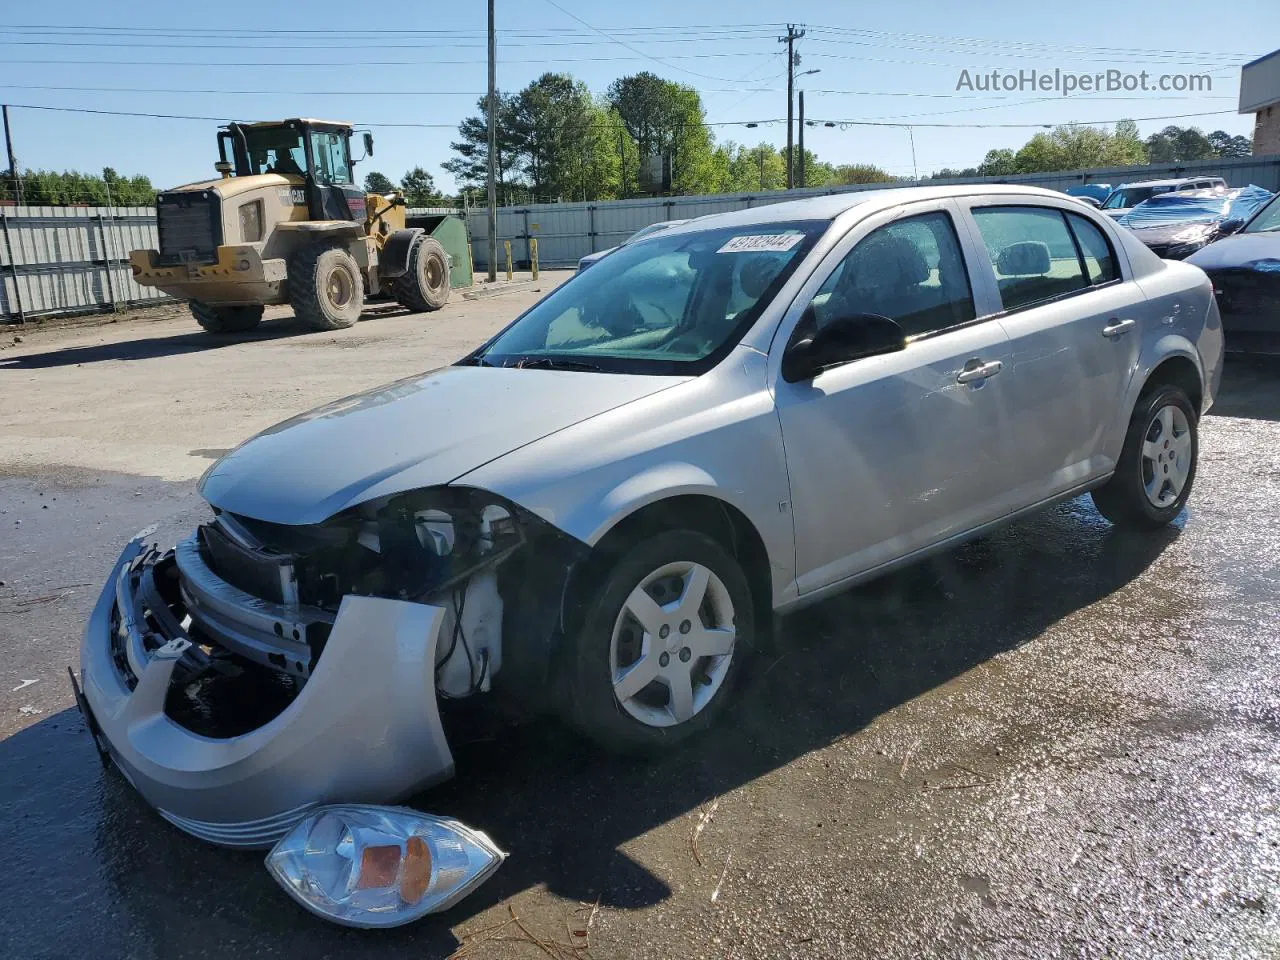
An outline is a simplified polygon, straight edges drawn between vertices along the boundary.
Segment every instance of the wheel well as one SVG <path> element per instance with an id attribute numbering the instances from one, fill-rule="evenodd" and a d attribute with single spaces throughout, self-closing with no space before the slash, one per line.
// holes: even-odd
<path id="1" fill-rule="evenodd" d="M 1178 356 L 1165 359 L 1153 369 L 1144 386 L 1144 392 L 1161 385 L 1171 385 L 1179 387 L 1186 393 L 1198 415 L 1201 411 L 1203 399 L 1203 387 L 1200 375 L 1194 363 L 1185 357 Z"/>
<path id="2" fill-rule="evenodd" d="M 611 556 L 619 555 L 629 546 L 657 533 L 669 530 L 695 530 L 713 539 L 732 554 L 740 562 L 752 591 L 756 626 L 762 636 L 769 630 L 772 616 L 772 583 L 770 562 L 763 540 L 750 520 L 737 508 L 718 498 L 697 494 L 672 497 L 642 507 L 615 525 L 596 545 L 593 552 Z M 601 565 L 591 564 L 602 576 Z"/>

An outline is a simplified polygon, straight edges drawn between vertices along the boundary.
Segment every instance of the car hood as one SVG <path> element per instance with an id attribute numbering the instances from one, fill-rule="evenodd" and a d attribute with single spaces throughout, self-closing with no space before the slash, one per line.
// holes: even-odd
<path id="1" fill-rule="evenodd" d="M 278 424 L 252 438 L 212 465 L 200 482 L 200 492 L 213 507 L 265 521 L 299 525 L 318 523 L 346 508 L 377 497 L 450 482 L 496 458 L 574 424 L 683 382 L 688 378 L 462 366 L 439 369 L 343 399 Z"/>
<path id="2" fill-rule="evenodd" d="M 1187 261 L 1205 270 L 1240 268 L 1264 269 L 1274 273 L 1280 264 L 1280 231 L 1270 233 L 1236 234 L 1221 239 L 1192 255 Z"/>
<path id="3" fill-rule="evenodd" d="M 1147 226 L 1130 227 L 1131 231 L 1146 244 L 1163 244 L 1179 242 L 1190 242 L 1203 239 L 1214 232 L 1217 224 L 1205 221 L 1179 221 L 1181 222 L 1159 224 Z"/>

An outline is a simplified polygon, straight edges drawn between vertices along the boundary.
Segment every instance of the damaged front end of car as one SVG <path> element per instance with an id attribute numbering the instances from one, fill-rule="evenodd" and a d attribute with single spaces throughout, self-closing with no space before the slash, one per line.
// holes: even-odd
<path id="1" fill-rule="evenodd" d="M 225 846 L 268 847 L 318 808 L 331 804 L 387 804 L 453 776 L 453 758 L 442 724 L 437 699 L 469 697 L 503 687 L 524 699 L 543 689 L 570 572 L 587 548 L 514 503 L 477 489 L 439 486 L 360 504 L 311 527 L 278 524 L 215 509 L 213 519 L 171 550 L 161 551 L 144 532 L 123 551 L 86 625 L 81 652 L 81 681 L 85 710 L 99 744 L 146 800 L 174 825 L 205 840 Z"/>

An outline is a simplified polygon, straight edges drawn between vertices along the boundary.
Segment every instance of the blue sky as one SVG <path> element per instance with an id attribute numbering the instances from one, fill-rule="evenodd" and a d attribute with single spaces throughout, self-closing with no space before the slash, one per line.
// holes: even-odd
<path id="1" fill-rule="evenodd" d="M 718 140 L 785 143 L 785 125 L 764 123 L 752 130 L 731 123 L 785 118 L 785 64 L 777 41 L 783 18 L 807 27 L 799 70 L 821 71 L 801 79 L 811 119 L 911 122 L 918 171 L 977 164 L 991 147 L 1018 147 L 1035 128 L 942 128 L 927 124 L 1044 124 L 1228 111 L 1220 116 L 1139 122 L 1144 136 L 1172 122 L 1249 135 L 1252 118 L 1235 114 L 1240 65 L 1280 44 L 1280 4 L 1272 0 L 1173 0 L 1157 5 L 1124 0 L 1028 5 L 1010 0 L 966 4 L 929 0 L 905 4 L 676 0 L 623 4 L 566 0 L 498 0 L 500 88 L 515 90 L 546 70 L 571 72 L 600 94 L 615 77 L 645 69 L 699 88 Z M 485 85 L 484 2 L 355 4 L 329 0 L 251 6 L 65 0 L 49 7 L 25 5 L 0 28 L 0 99 L 7 103 L 248 119 L 306 115 L 351 120 L 374 128 L 377 156 L 358 170 L 377 169 L 397 179 L 411 166 L 423 165 L 447 188 L 453 181 L 440 168 L 459 119 L 471 112 Z M 214 121 L 103 116 L 18 109 L 10 111 L 20 167 L 146 173 L 160 187 L 210 176 L 216 153 Z M 1080 73 L 1211 74 L 1209 93 L 983 93 L 955 89 L 962 68 L 974 72 L 1058 69 Z M 807 129 L 807 145 L 826 161 L 875 163 L 900 176 L 913 174 L 912 137 L 896 127 L 822 126 Z M 588 30 L 566 10 L 623 43 Z M 237 26 L 236 11 L 246 10 L 252 26 Z M 444 126 L 394 127 L 395 122 Z"/>

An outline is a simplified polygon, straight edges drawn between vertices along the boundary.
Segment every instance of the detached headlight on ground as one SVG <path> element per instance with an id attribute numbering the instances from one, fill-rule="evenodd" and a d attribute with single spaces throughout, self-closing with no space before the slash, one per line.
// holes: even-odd
<path id="1" fill-rule="evenodd" d="M 477 888 L 498 869 L 506 855 L 485 835 L 455 820 L 428 815 L 406 808 L 365 805 L 335 805 L 317 809 L 294 827 L 271 851 L 266 860 L 268 870 L 281 886 L 305 907 L 320 916 L 346 926 L 370 928 L 396 927 L 449 907 Z"/>

